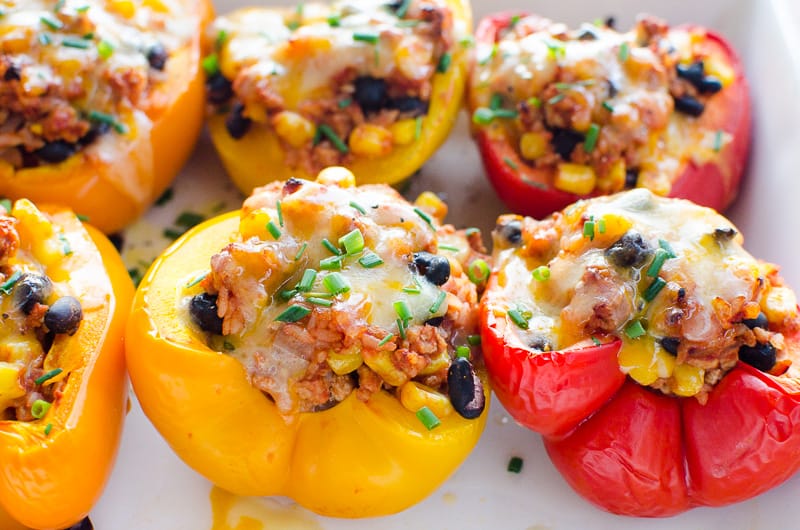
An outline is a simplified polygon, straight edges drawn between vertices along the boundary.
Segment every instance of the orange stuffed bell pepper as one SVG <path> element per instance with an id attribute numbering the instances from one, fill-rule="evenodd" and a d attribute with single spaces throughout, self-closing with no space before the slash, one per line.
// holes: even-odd
<path id="1" fill-rule="evenodd" d="M 479 234 L 466 235 L 438 222 L 445 206 L 426 194 L 414 207 L 387 186 L 354 187 L 353 174 L 342 168 L 329 168 L 314 182 L 294 179 L 260 188 L 245 202 L 242 210 L 215 218 L 186 233 L 155 262 L 138 289 L 127 331 L 127 360 L 133 386 L 146 415 L 183 460 L 218 486 L 242 495 L 286 495 L 318 514 L 342 517 L 365 517 L 396 513 L 423 499 L 448 478 L 471 451 L 485 425 L 487 396 L 477 338 L 477 295 L 489 272 L 479 248 Z"/>
<path id="2" fill-rule="evenodd" d="M 72 211 L 57 206 L 38 209 L 25 199 L 15 202 L 9 214 L 0 206 L 0 308 L 5 318 L 0 329 L 0 521 L 12 521 L 36 529 L 67 528 L 85 517 L 101 493 L 116 455 L 126 408 L 127 393 L 122 337 L 134 287 L 114 247 L 96 230 L 81 223 Z"/>
<path id="3" fill-rule="evenodd" d="M 396 183 L 413 175 L 447 138 L 460 109 L 466 78 L 467 51 L 471 43 L 471 9 L 466 0 L 405 0 L 393 2 L 374 0 L 356 5 L 338 2 L 327 5 L 306 3 L 292 9 L 258 8 L 242 9 L 217 20 L 209 29 L 209 40 L 217 49 L 206 61 L 208 98 L 214 107 L 209 122 L 213 141 L 231 178 L 246 194 L 271 179 L 312 178 L 323 167 L 343 164 L 355 174 L 358 183 Z"/>
<path id="4" fill-rule="evenodd" d="M 1 44 L 0 83 L 4 96 L 0 105 L 0 126 L 4 132 L 0 144 L 0 194 L 13 198 L 26 197 L 36 202 L 65 204 L 106 233 L 117 231 L 138 217 L 165 189 L 188 158 L 202 125 L 204 95 L 201 62 L 200 35 L 212 13 L 208 0 L 174 0 L 102 2 L 47 2 L 47 10 L 27 0 L 6 7 L 0 21 Z"/>

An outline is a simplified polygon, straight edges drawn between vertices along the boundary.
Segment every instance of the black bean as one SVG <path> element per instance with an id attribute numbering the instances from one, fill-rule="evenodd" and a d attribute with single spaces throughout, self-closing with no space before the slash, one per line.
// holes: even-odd
<path id="1" fill-rule="evenodd" d="M 427 325 L 437 327 L 441 325 L 445 317 L 441 316 L 440 317 L 436 317 L 429 319 L 424 323 Z"/>
<path id="2" fill-rule="evenodd" d="M 94 528 L 88 516 L 81 521 L 65 530 L 93 530 Z"/>
<path id="3" fill-rule="evenodd" d="M 630 189 L 636 187 L 638 180 L 639 172 L 638 168 L 630 168 L 626 169 L 625 180 L 625 188 Z"/>
<path id="4" fill-rule="evenodd" d="M 767 330 L 768 328 L 768 320 L 766 316 L 763 312 L 760 312 L 755 319 L 745 319 L 741 322 L 751 329 L 760 328 Z"/>
<path id="5" fill-rule="evenodd" d="M 616 18 L 613 16 L 609 16 L 607 17 L 606 17 L 604 22 L 605 26 L 611 29 L 614 29 L 616 25 Z"/>
<path id="6" fill-rule="evenodd" d="M 242 104 L 236 103 L 226 118 L 225 123 L 226 128 L 230 136 L 234 139 L 241 139 L 247 132 L 252 124 L 251 120 L 243 115 L 244 108 Z"/>
<path id="7" fill-rule="evenodd" d="M 384 108 L 387 100 L 387 84 L 385 80 L 368 76 L 364 76 L 356 79 L 354 83 L 355 91 L 353 96 L 356 101 L 364 112 L 372 112 Z"/>
<path id="8" fill-rule="evenodd" d="M 578 144 L 584 141 L 584 136 L 574 131 L 567 129 L 562 129 L 558 128 L 553 130 L 551 142 L 555 151 L 557 152 L 562 159 L 569 160 L 573 151 Z"/>
<path id="9" fill-rule="evenodd" d="M 428 103 L 416 97 L 409 96 L 390 99 L 385 106 L 390 109 L 394 109 L 399 111 L 403 114 L 413 117 L 425 115 L 428 111 Z"/>
<path id="10" fill-rule="evenodd" d="M 535 336 L 527 341 L 528 347 L 535 351 L 542 352 L 553 351 L 553 345 L 546 337 L 540 336 Z"/>
<path id="11" fill-rule="evenodd" d="M 748 364 L 762 371 L 767 372 L 775 365 L 777 354 L 776 349 L 769 343 L 758 343 L 753 347 L 744 345 L 739 348 L 739 359 L 743 362 Z"/>
<path id="12" fill-rule="evenodd" d="M 204 331 L 219 335 L 222 335 L 222 326 L 223 320 L 218 316 L 217 299 L 217 295 L 213 295 L 204 292 L 193 297 L 190 302 L 189 309 L 192 320 L 196 324 Z"/>
<path id="13" fill-rule="evenodd" d="M 700 83 L 701 83 L 705 76 L 703 61 L 698 61 L 689 65 L 679 64 L 676 67 L 676 72 L 679 77 L 688 81 L 696 87 Z"/>
<path id="14" fill-rule="evenodd" d="M 726 227 L 722 228 L 716 228 L 713 233 L 714 239 L 719 243 L 723 243 L 727 242 L 731 240 L 736 236 L 737 232 L 734 228 L 730 227 Z"/>
<path id="15" fill-rule="evenodd" d="M 48 163 L 58 163 L 62 162 L 74 154 L 76 149 L 75 144 L 70 143 L 62 140 L 58 140 L 46 143 L 43 147 L 35 151 L 36 154 L 39 158 Z"/>
<path id="16" fill-rule="evenodd" d="M 485 407 L 485 398 L 482 382 L 475 372 L 469 360 L 458 356 L 448 369 L 448 392 L 451 403 L 456 411 L 463 417 L 467 419 L 474 419 L 480 416 Z"/>
<path id="17" fill-rule="evenodd" d="M 206 79 L 206 88 L 209 101 L 214 104 L 221 104 L 227 102 L 233 95 L 232 83 L 220 73 L 216 73 Z"/>
<path id="18" fill-rule="evenodd" d="M 679 112 L 695 117 L 701 116 L 704 111 L 704 104 L 693 97 L 686 95 L 687 96 L 674 97 L 675 109 Z"/>
<path id="19" fill-rule="evenodd" d="M 519 244 L 522 240 L 522 224 L 520 220 L 515 219 L 497 226 L 496 229 L 498 234 L 505 240 L 514 245 Z"/>
<path id="20" fill-rule="evenodd" d="M 65 334 L 72 335 L 77 331 L 83 316 L 80 302 L 75 298 L 71 296 L 63 296 L 54 302 L 49 308 L 44 317 L 44 323 L 49 330 L 57 334 Z"/>
<path id="21" fill-rule="evenodd" d="M 168 57 L 169 57 L 167 51 L 162 44 L 158 43 L 149 49 L 146 56 L 149 64 L 152 68 L 159 71 L 163 71 Z"/>
<path id="22" fill-rule="evenodd" d="M 723 86 L 720 80 L 715 77 L 711 76 L 707 76 L 701 80 L 701 82 L 697 85 L 697 89 L 704 94 L 708 93 L 713 94 L 718 92 L 722 90 Z"/>
<path id="23" fill-rule="evenodd" d="M 619 88 L 616 84 L 612 79 L 607 79 L 608 95 L 609 99 L 614 97 L 618 94 L 619 90 Z"/>
<path id="24" fill-rule="evenodd" d="M 103 122 L 97 122 L 93 123 L 90 129 L 84 136 L 79 139 L 78 143 L 83 146 L 88 145 L 92 143 L 100 136 L 106 133 L 111 130 L 111 125 L 107 123 Z"/>
<path id="25" fill-rule="evenodd" d="M 53 287 L 49 277 L 31 273 L 25 273 L 19 280 L 15 286 L 14 293 L 16 303 L 25 314 L 30 314 L 37 304 L 43 304 L 51 296 Z"/>
<path id="26" fill-rule="evenodd" d="M 664 337 L 659 340 L 661 347 L 671 355 L 677 355 L 680 343 L 680 339 L 676 337 Z"/>
<path id="27" fill-rule="evenodd" d="M 18 67 L 12 64 L 8 66 L 3 77 L 5 81 L 19 81 L 21 78 L 21 73 Z"/>
<path id="28" fill-rule="evenodd" d="M 447 282 L 451 274 L 450 264 L 447 258 L 426 252 L 423 251 L 413 254 L 413 263 L 418 273 L 424 276 L 431 283 L 435 285 L 440 286 Z"/>
<path id="29" fill-rule="evenodd" d="M 616 266 L 624 268 L 635 267 L 640 267 L 647 261 L 648 257 L 652 254 L 653 250 L 649 243 L 644 239 L 640 233 L 633 231 L 628 231 L 618 240 L 609 247 L 605 252 L 607 259 Z"/>
<path id="30" fill-rule="evenodd" d="M 585 24 L 576 35 L 578 40 L 585 41 L 591 41 L 599 39 L 596 29 L 592 25 Z"/>

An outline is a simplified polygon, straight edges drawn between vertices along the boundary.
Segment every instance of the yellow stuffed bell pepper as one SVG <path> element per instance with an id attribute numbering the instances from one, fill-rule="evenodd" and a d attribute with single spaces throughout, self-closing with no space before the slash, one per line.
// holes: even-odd
<path id="1" fill-rule="evenodd" d="M 8 60 L 0 63 L 0 77 L 6 96 L 0 110 L 0 126 L 8 124 L 4 147 L 0 152 L 0 195 L 13 198 L 25 197 L 36 202 L 65 204 L 106 233 L 117 232 L 142 214 L 167 187 L 189 157 L 202 126 L 204 94 L 202 68 L 201 33 L 213 15 L 209 0 L 130 0 L 109 2 L 86 0 L 84 10 L 60 3 L 48 14 L 28 0 L 9 6 L 0 18 L 1 52 Z"/>
<path id="2" fill-rule="evenodd" d="M 125 322 L 133 294 L 133 286 L 115 249 L 100 232 L 81 223 L 72 211 L 59 207 L 43 207 L 41 211 L 25 198 L 16 202 L 9 213 L 0 206 L 0 308 L 5 316 L 0 333 L 0 524 L 3 529 L 20 525 L 37 529 L 67 528 L 84 518 L 99 497 L 113 465 L 126 409 L 127 393 L 122 342 Z"/>
<path id="3" fill-rule="evenodd" d="M 354 187 L 352 174 L 341 168 L 328 168 L 316 182 L 294 179 L 260 188 L 245 202 L 242 210 L 217 217 L 189 231 L 156 260 L 137 291 L 127 331 L 127 362 L 134 389 L 146 415 L 183 460 L 218 486 L 240 495 L 285 495 L 318 514 L 341 517 L 365 517 L 396 513 L 423 499 L 448 478 L 472 450 L 486 423 L 488 394 L 477 336 L 477 296 L 489 271 L 482 254 L 450 226 L 440 226 L 437 216 L 447 209 L 427 195 L 414 207 L 387 186 Z M 472 245 L 479 247 L 480 235 L 471 234 Z"/>
<path id="4" fill-rule="evenodd" d="M 246 8 L 218 19 L 208 30 L 208 47 L 217 50 L 206 58 L 208 100 L 213 104 L 209 124 L 213 142 L 231 178 L 245 194 L 273 179 L 313 178 L 323 167 L 344 165 L 354 173 L 358 183 L 396 183 L 413 175 L 447 138 L 460 109 L 467 73 L 467 56 L 471 41 L 472 14 L 467 0 L 408 0 L 392 3 L 376 0 L 354 5 L 339 1 L 328 5 L 306 3 L 294 8 Z"/>

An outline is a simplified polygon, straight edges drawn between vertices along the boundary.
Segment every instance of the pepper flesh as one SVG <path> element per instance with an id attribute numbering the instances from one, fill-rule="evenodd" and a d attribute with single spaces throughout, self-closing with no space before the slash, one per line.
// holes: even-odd
<path id="1" fill-rule="evenodd" d="M 288 420 L 279 414 L 275 403 L 249 383 L 245 369 L 238 360 L 210 349 L 203 338 L 189 328 L 182 319 L 175 304 L 175 286 L 187 283 L 186 272 L 207 268 L 210 257 L 225 245 L 239 225 L 239 212 L 232 212 L 204 223 L 185 234 L 153 264 L 137 291 L 127 330 L 127 360 L 133 386 L 145 413 L 181 459 L 214 483 L 234 493 L 244 495 L 286 495 L 315 512 L 337 517 L 361 517 L 391 514 L 407 508 L 429 494 L 447 478 L 472 450 L 485 425 L 487 411 L 476 420 L 466 420 L 454 413 L 441 419 L 441 425 L 430 431 L 394 397 L 380 390 L 364 403 L 353 394 L 334 407 L 320 412 L 299 413 Z"/>
<path id="2" fill-rule="evenodd" d="M 89 218 L 92 224 L 107 234 L 119 231 L 137 218 L 159 197 L 189 158 L 202 127 L 204 95 L 200 34 L 214 13 L 209 0 L 186 0 L 196 17 L 197 27 L 192 38 L 184 47 L 174 50 L 166 63 L 163 83 L 154 86 L 148 99 L 141 108 L 152 123 L 149 133 L 138 133 L 135 128 L 116 138 L 113 161 L 96 154 L 89 154 L 83 149 L 60 163 L 16 170 L 8 163 L 0 161 L 0 188 L 2 195 L 12 199 L 25 197 L 35 202 L 65 204 L 74 211 Z"/>
<path id="3" fill-rule="evenodd" d="M 114 246 L 96 229 L 80 223 L 72 212 L 59 207 L 40 207 L 55 223 L 69 233 L 72 252 L 66 272 L 80 271 L 74 282 L 80 293 L 101 301 L 83 307 L 83 320 L 75 335 L 57 337 L 47 357 L 69 373 L 63 392 L 43 419 L 31 421 L 0 421 L 0 522 L 7 520 L 36 529 L 67 528 L 85 517 L 100 495 L 116 455 L 126 408 L 127 395 L 122 338 L 133 289 L 129 276 Z"/>
<path id="4" fill-rule="evenodd" d="M 461 43 L 455 43 L 451 52 L 451 61 L 445 73 L 434 74 L 428 112 L 417 126 L 418 133 L 412 141 L 405 145 L 395 145 L 388 155 L 372 158 L 353 155 L 352 161 L 342 164 L 354 173 L 358 184 L 384 183 L 394 184 L 409 178 L 428 160 L 449 135 L 460 110 L 466 83 L 468 48 Z M 227 172 L 239 189 L 247 195 L 256 187 L 273 180 L 286 180 L 293 177 L 313 180 L 316 175 L 307 173 L 302 167 L 291 167 L 285 161 L 285 152 L 278 137 L 273 129 L 254 122 L 248 132 L 240 139 L 233 139 L 225 127 L 225 115 L 215 114 L 208 118 L 209 131 L 213 142 Z M 468 28 L 472 28 L 472 17 L 470 5 L 466 0 L 447 0 L 446 4 L 452 11 L 454 19 Z"/>

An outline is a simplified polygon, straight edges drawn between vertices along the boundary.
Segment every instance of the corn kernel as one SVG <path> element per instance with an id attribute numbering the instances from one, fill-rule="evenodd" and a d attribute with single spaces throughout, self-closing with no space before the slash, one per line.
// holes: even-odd
<path id="1" fill-rule="evenodd" d="M 298 113 L 290 111 L 282 111 L 275 115 L 272 121 L 272 125 L 279 137 L 295 148 L 299 148 L 312 140 L 316 129 L 313 123 Z"/>
<path id="2" fill-rule="evenodd" d="M 696 395 L 703 388 L 704 382 L 704 369 L 688 364 L 677 364 L 674 368 L 670 385 L 671 390 L 677 395 L 687 397 Z"/>
<path id="3" fill-rule="evenodd" d="M 711 55 L 704 59 L 704 70 L 706 74 L 718 78 L 724 87 L 730 85 L 735 79 L 736 75 L 734 70 L 727 64 L 715 56 Z"/>
<path id="4" fill-rule="evenodd" d="M 392 133 L 387 129 L 377 125 L 366 123 L 362 123 L 351 132 L 348 143 L 350 149 L 354 155 L 372 158 L 377 157 L 385 156 L 392 152 L 393 146 Z"/>
<path id="5" fill-rule="evenodd" d="M 0 409 L 4 409 L 9 406 L 11 401 L 25 395 L 25 390 L 20 383 L 20 374 L 22 366 L 14 363 L 0 362 Z"/>
<path id="6" fill-rule="evenodd" d="M 543 133 L 527 132 L 520 137 L 519 146 L 521 155 L 526 159 L 530 160 L 534 160 L 542 156 L 547 153 L 549 142 Z"/>
<path id="7" fill-rule="evenodd" d="M 385 351 L 381 351 L 364 358 L 364 363 L 378 375 L 388 384 L 392 386 L 398 387 L 408 381 L 408 376 L 394 365 L 391 360 L 391 352 Z"/>
<path id="8" fill-rule="evenodd" d="M 795 295 L 792 290 L 786 287 L 771 287 L 761 302 L 761 307 L 769 322 L 777 323 L 781 323 L 787 318 L 796 316 L 797 312 L 797 300 Z"/>
<path id="9" fill-rule="evenodd" d="M 438 417 L 445 417 L 453 412 L 452 406 L 448 397 L 424 385 L 412 381 L 408 381 L 400 387 L 400 400 L 402 405 L 411 412 L 415 412 L 426 406 Z"/>
<path id="10" fill-rule="evenodd" d="M 429 191 L 425 191 L 418 196 L 414 203 L 414 204 L 435 217 L 441 222 L 446 217 L 448 210 L 447 205 L 435 194 Z"/>
<path id="11" fill-rule="evenodd" d="M 430 375 L 442 371 L 446 371 L 450 364 L 450 357 L 447 351 L 443 350 L 434 356 L 432 356 L 428 365 L 420 371 L 420 375 Z"/>
<path id="12" fill-rule="evenodd" d="M 605 175 L 598 177 L 597 185 L 598 189 L 604 192 L 611 192 L 618 191 L 624 188 L 626 177 L 626 165 L 624 160 L 621 159 L 616 161 Z"/>
<path id="13" fill-rule="evenodd" d="M 631 228 L 632 224 L 631 220 L 621 215 L 613 213 L 609 213 L 601 216 L 596 224 L 598 224 L 603 227 L 603 232 L 601 233 L 599 228 L 596 229 L 596 238 L 603 239 L 610 239 L 615 241 Z"/>
<path id="14" fill-rule="evenodd" d="M 135 13 L 135 7 L 134 3 L 130 0 L 110 0 L 107 4 L 108 10 L 116 13 L 126 18 L 132 18 Z"/>
<path id="15" fill-rule="evenodd" d="M 44 353 L 38 340 L 34 337 L 27 335 L 17 337 L 11 336 L 0 342 L 0 361 L 7 362 L 25 362 L 38 357 Z"/>
<path id="16" fill-rule="evenodd" d="M 592 167 L 584 165 L 568 163 L 563 163 L 558 165 L 557 174 L 553 183 L 554 187 L 560 190 L 580 195 L 584 195 L 588 194 L 594 189 L 597 179 L 594 171 Z"/>
<path id="17" fill-rule="evenodd" d="M 251 211 L 242 217 L 239 224 L 239 231 L 244 241 L 253 237 L 257 237 L 261 239 L 266 239 L 267 231 L 267 225 L 271 219 L 271 217 L 267 209 L 263 208 L 259 208 Z"/>
<path id="18" fill-rule="evenodd" d="M 144 7 L 148 7 L 154 11 L 160 13 L 169 13 L 169 7 L 160 0 L 143 0 L 142 4 Z"/>
<path id="19" fill-rule="evenodd" d="M 29 245 L 29 249 L 40 263 L 47 268 L 62 261 L 65 255 L 64 243 L 58 239 L 52 224 L 28 199 L 20 199 L 14 203 L 11 214 L 18 219 L 17 227 L 23 246 Z"/>
<path id="20" fill-rule="evenodd" d="M 363 359 L 359 347 L 352 347 L 344 351 L 338 352 L 332 351 L 328 353 L 326 361 L 333 372 L 339 375 L 343 375 L 356 371 L 363 363 Z"/>
<path id="21" fill-rule="evenodd" d="M 33 123 L 35 124 L 31 124 L 29 128 L 31 132 L 32 133 L 36 135 L 42 135 L 43 131 L 43 126 L 39 123 Z"/>
<path id="22" fill-rule="evenodd" d="M 417 134 L 417 119 L 407 119 L 403 120 L 399 120 L 388 127 L 392 135 L 393 143 L 397 145 L 407 145 L 415 141 Z"/>
<path id="23" fill-rule="evenodd" d="M 660 378 L 667 378 L 672 375 L 675 365 L 675 358 L 660 347 L 657 348 L 652 337 L 643 337 L 636 340 L 625 342 L 618 355 L 618 360 L 621 370 L 626 373 L 635 381 L 642 385 L 650 385 Z"/>
<path id="24" fill-rule="evenodd" d="M 338 166 L 332 166 L 321 170 L 316 179 L 318 183 L 326 185 L 334 185 L 343 188 L 355 187 L 355 178 L 352 172 L 346 168 Z"/>

